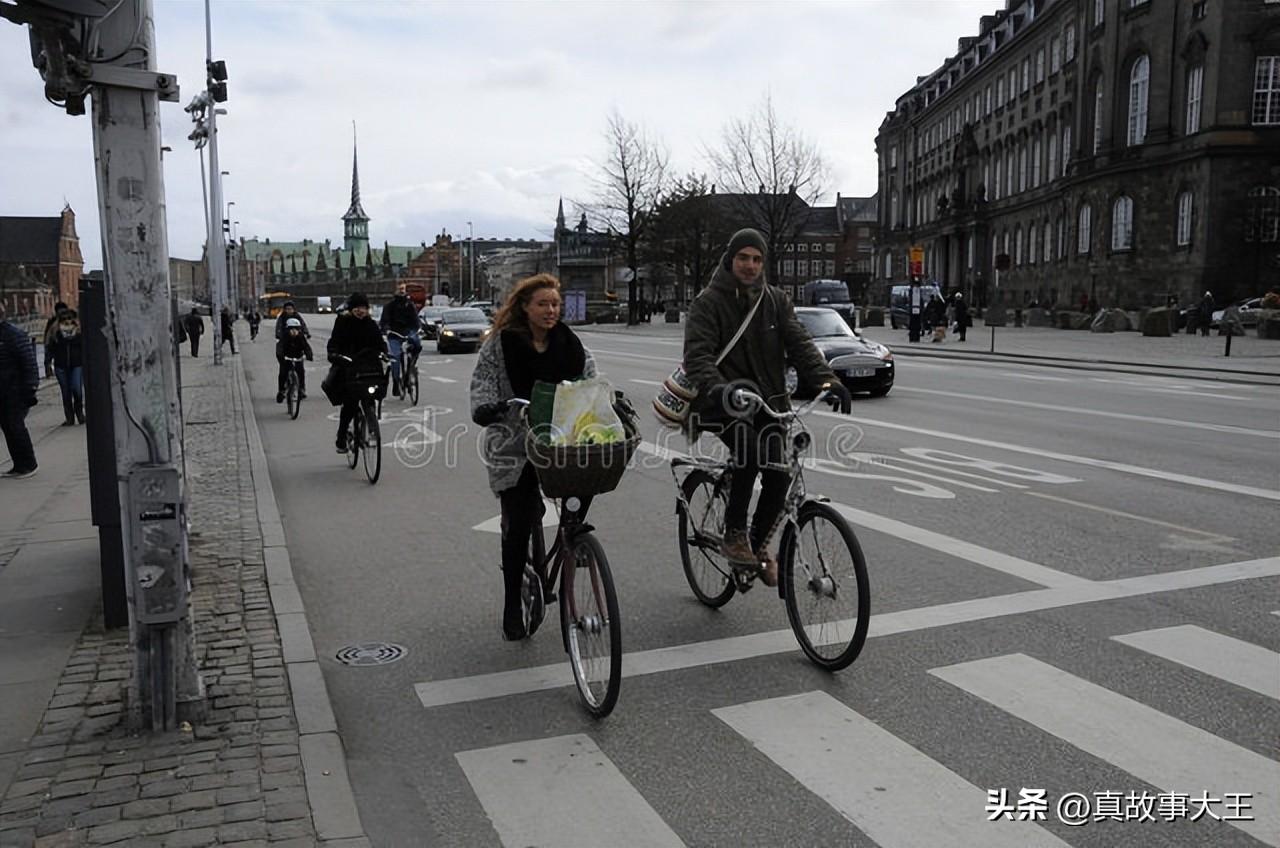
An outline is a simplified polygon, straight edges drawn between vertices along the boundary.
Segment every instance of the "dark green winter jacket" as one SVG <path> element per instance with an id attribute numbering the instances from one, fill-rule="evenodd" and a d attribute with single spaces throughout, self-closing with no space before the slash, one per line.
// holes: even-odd
<path id="1" fill-rule="evenodd" d="M 764 298 L 745 333 L 717 368 L 716 360 L 743 321 L 760 293 L 760 285 L 745 289 L 721 263 L 717 268 L 709 285 L 691 304 L 685 328 L 683 365 L 687 375 L 700 392 L 693 411 L 701 413 L 707 411 L 708 393 L 713 386 L 735 380 L 751 381 L 776 412 L 789 409 L 785 380 L 786 365 L 794 366 L 802 384 L 817 386 L 837 379 L 823 356 L 815 347 L 808 332 L 796 317 L 793 305 L 782 289 L 765 284 Z"/>

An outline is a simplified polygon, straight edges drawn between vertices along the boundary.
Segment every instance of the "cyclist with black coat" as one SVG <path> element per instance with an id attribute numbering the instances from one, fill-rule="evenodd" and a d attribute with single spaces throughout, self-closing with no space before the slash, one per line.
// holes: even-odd
<path id="1" fill-rule="evenodd" d="M 356 291 L 347 300 L 348 311 L 336 319 L 327 347 L 327 353 L 329 362 L 345 370 L 363 364 L 369 367 L 376 361 L 381 368 L 379 357 L 387 355 L 387 346 L 377 324 L 370 315 L 368 298 L 362 293 Z M 341 408 L 335 445 L 338 453 L 346 452 L 346 429 L 358 407 L 359 399 L 345 399 Z"/>

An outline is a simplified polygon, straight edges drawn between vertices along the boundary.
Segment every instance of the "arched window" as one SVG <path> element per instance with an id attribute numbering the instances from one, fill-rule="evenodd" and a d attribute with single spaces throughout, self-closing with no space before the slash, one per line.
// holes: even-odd
<path id="1" fill-rule="evenodd" d="M 1133 234 L 1133 203 L 1131 198 L 1125 195 L 1120 195 L 1114 202 L 1112 212 L 1112 222 L 1111 249 L 1115 251 L 1128 250 L 1132 248 Z"/>
<path id="2" fill-rule="evenodd" d="M 1185 133 L 1189 135 L 1199 132 L 1201 117 L 1201 105 L 1203 85 L 1203 66 L 1198 65 L 1189 69 L 1187 74 L 1186 116 Z"/>
<path id="3" fill-rule="evenodd" d="M 1078 241 L 1077 250 L 1078 254 L 1087 254 L 1090 252 L 1091 234 L 1091 206 L 1086 203 L 1081 205 L 1078 216 Z"/>
<path id="4" fill-rule="evenodd" d="M 1141 145 L 1145 139 L 1147 124 L 1150 65 L 1149 58 L 1145 54 L 1138 57 L 1131 67 L 1129 89 L 1128 146 Z"/>
<path id="5" fill-rule="evenodd" d="M 1095 84 L 1093 116 L 1093 141 L 1092 152 L 1095 156 L 1099 151 L 1102 144 L 1103 122 L 1103 102 L 1104 98 L 1103 77 L 1099 75 Z"/>
<path id="6" fill-rule="evenodd" d="M 1178 246 L 1186 246 L 1191 244 L 1191 236 L 1193 201 L 1193 194 L 1189 191 L 1183 191 L 1178 196 L 1177 207 L 1176 237 Z"/>

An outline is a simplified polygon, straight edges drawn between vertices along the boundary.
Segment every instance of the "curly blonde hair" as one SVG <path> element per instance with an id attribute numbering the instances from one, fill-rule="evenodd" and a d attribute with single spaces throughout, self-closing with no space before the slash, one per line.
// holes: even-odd
<path id="1" fill-rule="evenodd" d="M 537 291 L 550 288 L 560 294 L 560 282 L 553 274 L 541 273 L 519 281 L 509 294 L 505 302 L 495 315 L 493 333 L 497 334 L 506 329 L 513 329 L 526 334 L 531 333 L 525 309 Z"/>

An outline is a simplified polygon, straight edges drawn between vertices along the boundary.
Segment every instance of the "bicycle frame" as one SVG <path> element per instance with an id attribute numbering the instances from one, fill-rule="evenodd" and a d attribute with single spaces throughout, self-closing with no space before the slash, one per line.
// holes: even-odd
<path id="1" fill-rule="evenodd" d="M 551 548 L 546 549 L 544 528 L 539 520 L 533 529 L 533 537 L 535 569 L 542 581 L 544 598 L 558 585 L 562 569 L 573 557 L 575 539 L 581 534 L 594 531 L 594 527 L 585 520 L 592 498 L 581 499 L 578 509 L 570 510 L 563 499 L 556 504 L 559 520 Z M 605 606 L 598 585 L 593 585 L 593 591 L 601 608 Z M 563 646 L 568 651 L 567 641 Z M 564 602 L 564 598 L 559 598 L 559 602 Z"/>

